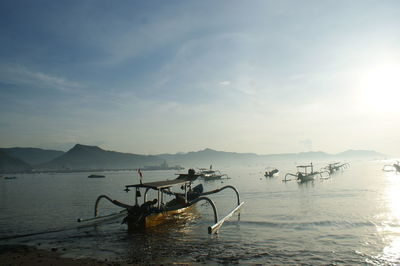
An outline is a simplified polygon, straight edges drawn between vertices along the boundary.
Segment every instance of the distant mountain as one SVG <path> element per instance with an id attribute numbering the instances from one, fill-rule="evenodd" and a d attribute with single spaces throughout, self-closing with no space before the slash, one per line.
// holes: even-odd
<path id="1" fill-rule="evenodd" d="M 311 152 L 290 153 L 277 154 L 259 155 L 263 158 L 269 160 L 277 161 L 278 160 L 298 160 L 305 159 L 303 160 L 316 159 L 320 159 L 318 160 L 324 159 L 328 159 L 333 156 L 332 155 L 324 152 L 319 151 L 315 152 L 313 151 L 309 151 Z"/>
<path id="2" fill-rule="evenodd" d="M 349 150 L 342 152 L 335 155 L 335 156 L 343 158 L 366 158 L 364 157 L 371 158 L 380 158 L 385 157 L 385 155 L 372 150 Z"/>
<path id="3" fill-rule="evenodd" d="M 164 160 L 156 156 L 148 155 L 141 155 L 108 151 L 102 149 L 96 146 L 89 146 L 77 144 L 74 147 L 64 154 L 57 158 L 47 163 L 36 166 L 37 170 L 85 170 L 118 169 L 129 169 L 140 168 L 146 165 L 160 165 Z"/>
<path id="4" fill-rule="evenodd" d="M 3 151 L 0 151 L 0 172 L 4 173 L 11 172 L 18 172 L 28 170 L 32 167 L 31 166 L 25 162 L 17 158 L 12 157 Z"/>
<path id="5" fill-rule="evenodd" d="M 196 152 L 181 153 L 173 154 L 159 154 L 158 156 L 174 164 L 181 164 L 185 165 L 196 164 L 196 166 L 208 167 L 211 164 L 239 164 L 241 165 L 257 163 L 264 163 L 270 161 L 291 160 L 295 161 L 306 160 L 328 160 L 339 159 L 370 158 L 381 158 L 386 155 L 373 151 L 357 150 L 350 150 L 336 154 L 329 154 L 321 151 L 313 152 L 315 151 L 296 153 L 270 154 L 264 155 L 260 155 L 252 153 L 239 153 L 218 151 L 207 148 Z"/>
<path id="6" fill-rule="evenodd" d="M 4 152 L 10 156 L 21 160 L 32 165 L 40 164 L 48 162 L 64 154 L 64 152 L 63 151 L 51 150 L 47 150 L 36 148 L 27 148 L 16 147 L 12 148 L 0 148 L 0 150 Z"/>
<path id="7" fill-rule="evenodd" d="M 195 152 L 182 153 L 172 154 L 162 154 L 156 155 L 168 161 L 172 164 L 184 164 L 189 165 L 195 163 L 200 166 L 206 167 L 210 164 L 215 163 L 239 163 L 245 161 L 250 161 L 259 160 L 259 155 L 252 153 L 241 153 L 218 151 L 207 148 L 206 149 Z"/>
<path id="8" fill-rule="evenodd" d="M 96 146 L 90 146 L 77 144 L 71 149 L 65 153 L 61 151 L 47 150 L 32 148 L 4 148 L 0 149 L 0 171 L 24 171 L 30 169 L 32 164 L 35 171 L 68 171 L 91 170 L 133 169 L 137 168 L 156 169 L 167 162 L 173 165 L 182 165 L 188 167 L 208 167 L 213 164 L 217 167 L 221 165 L 237 165 L 264 164 L 272 161 L 289 161 L 333 160 L 368 159 L 384 158 L 386 155 L 370 150 L 349 150 L 336 154 L 330 154 L 320 151 L 312 152 L 274 154 L 260 155 L 253 153 L 242 153 L 218 151 L 208 148 L 194 152 L 171 154 L 147 155 L 142 155 L 109 151 L 104 150 Z"/>

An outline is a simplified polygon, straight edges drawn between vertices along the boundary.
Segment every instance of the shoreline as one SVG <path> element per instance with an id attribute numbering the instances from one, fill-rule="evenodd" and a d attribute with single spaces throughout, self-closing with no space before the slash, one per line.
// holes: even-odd
<path id="1" fill-rule="evenodd" d="M 138 265 L 137 263 L 133 262 L 98 260 L 90 258 L 64 258 L 57 248 L 53 248 L 49 250 L 42 249 L 32 246 L 15 244 L 11 245 L 6 244 L 4 245 L 0 245 L 0 260 L 2 265 L 9 265 L 32 266 L 30 265 L 39 266 L 51 266 L 58 265 L 65 266 L 88 265 L 109 265 L 107 266 L 116 265 Z"/>

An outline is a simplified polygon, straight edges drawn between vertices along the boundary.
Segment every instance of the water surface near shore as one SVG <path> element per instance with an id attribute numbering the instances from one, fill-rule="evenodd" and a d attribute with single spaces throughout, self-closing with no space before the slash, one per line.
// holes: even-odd
<path id="1" fill-rule="evenodd" d="M 136 172 L 105 172 L 106 178 L 87 178 L 88 173 L 50 174 L 22 174 L 11 180 L 0 180 L 0 238 L 9 236 L 54 231 L 54 232 L 7 240 L 0 240 L 0 244 L 9 243 L 30 244 L 45 248 L 57 247 L 66 257 L 85 258 L 83 257 L 142 263 L 154 261 L 184 263 L 263 263 L 280 264 L 284 263 L 327 264 L 400 264 L 400 176 L 392 172 L 382 172 L 382 166 L 389 162 L 377 161 L 351 162 L 351 167 L 335 174 L 330 179 L 318 179 L 308 183 L 282 182 L 285 173 L 295 171 L 295 162 L 276 162 L 263 166 L 238 166 L 220 165 L 219 169 L 232 179 L 220 181 L 195 181 L 203 184 L 207 191 L 227 185 L 233 185 L 239 190 L 241 198 L 245 203 L 239 217 L 235 215 L 223 225 L 218 235 L 207 235 L 207 227 L 213 223 L 212 208 L 206 204 L 198 204 L 194 210 L 166 224 L 141 233 L 128 234 L 125 225 L 121 225 L 119 219 L 94 227 L 77 228 L 76 218 L 92 218 L 94 203 L 98 195 L 104 194 L 124 202 L 133 202 L 133 193 L 123 191 L 124 185 L 138 183 Z M 233 191 L 225 190 L 219 194 L 211 196 L 217 205 L 220 216 L 228 213 L 236 204 L 236 197 Z M 175 171 L 148 171 L 144 173 L 145 182 L 176 178 Z M 282 170 L 278 177 L 264 178 L 263 173 L 267 166 L 273 166 Z M 101 202 L 99 211 L 105 214 L 120 210 L 106 202 Z M 324 166 L 324 162 L 314 162 L 316 168 Z"/>

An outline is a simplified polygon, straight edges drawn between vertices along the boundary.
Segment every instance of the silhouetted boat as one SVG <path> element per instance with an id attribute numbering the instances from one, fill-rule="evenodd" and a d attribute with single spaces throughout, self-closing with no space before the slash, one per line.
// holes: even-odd
<path id="1" fill-rule="evenodd" d="M 102 175 L 92 174 L 87 177 L 89 178 L 105 178 L 105 175 Z"/>
<path id="2" fill-rule="evenodd" d="M 269 170 L 265 171 L 265 172 L 264 176 L 267 177 L 272 177 L 276 174 L 279 173 L 279 170 L 275 168 L 271 168 L 271 170 Z"/>
<path id="3" fill-rule="evenodd" d="M 398 172 L 400 172 L 400 165 L 399 161 L 396 161 L 396 163 L 394 163 L 391 165 L 384 165 L 383 169 L 381 169 L 388 172 L 391 171 L 395 171 L 397 175 Z"/>
<path id="4" fill-rule="evenodd" d="M 315 176 L 320 175 L 320 177 L 322 177 L 321 172 L 314 171 L 312 162 L 310 165 L 301 165 L 297 166 L 297 171 L 295 174 L 289 173 L 288 172 L 285 176 L 285 179 L 282 181 L 290 181 L 291 179 L 287 180 L 287 176 L 293 176 L 297 178 L 295 179 L 301 182 L 311 181 L 315 179 Z M 310 171 L 308 170 L 309 168 L 310 170 Z"/>
<path id="5" fill-rule="evenodd" d="M 198 174 L 205 180 L 212 180 L 219 179 L 223 178 L 228 179 L 230 178 L 226 175 L 228 174 L 223 174 L 218 170 L 212 170 L 212 166 L 211 164 L 209 169 L 205 168 L 200 168 Z"/>
<path id="6" fill-rule="evenodd" d="M 215 233 L 227 219 L 240 209 L 244 202 L 240 202 L 238 191 L 232 186 L 227 186 L 207 192 L 203 192 L 203 186 L 200 184 L 191 189 L 192 182 L 198 177 L 193 169 L 190 168 L 187 175 L 180 175 L 177 179 L 129 185 L 125 185 L 125 191 L 127 192 L 134 188 L 135 194 L 135 205 L 129 205 L 112 199 L 105 195 L 100 195 L 97 199 L 95 205 L 95 217 L 84 220 L 78 218 L 78 222 L 90 222 L 95 223 L 112 217 L 125 216 L 122 223 L 126 223 L 129 231 L 141 229 L 158 225 L 168 220 L 170 216 L 187 211 L 196 203 L 200 201 L 206 201 L 211 205 L 214 212 L 214 222 L 216 223 L 208 228 L 209 233 Z M 226 216 L 218 221 L 216 206 L 210 198 L 204 196 L 220 192 L 228 188 L 233 189 L 237 196 L 237 206 Z M 106 199 L 115 205 L 124 209 L 120 212 L 110 215 L 102 216 L 98 216 L 98 204 L 101 199 Z M 155 190 L 157 198 L 147 201 L 148 190 Z M 181 188 L 184 192 L 172 192 L 171 189 L 174 185 Z M 165 203 L 164 202 L 164 194 L 176 197 Z M 143 203 L 139 204 L 138 199 L 143 194 Z M 140 191 L 142 188 L 144 191 Z"/>
<path id="7" fill-rule="evenodd" d="M 326 172 L 330 175 L 331 175 L 340 170 L 342 170 L 346 168 L 350 167 L 350 165 L 349 163 L 345 163 L 335 162 L 336 163 L 331 163 L 326 166 L 322 168 L 321 167 L 321 172 Z"/>

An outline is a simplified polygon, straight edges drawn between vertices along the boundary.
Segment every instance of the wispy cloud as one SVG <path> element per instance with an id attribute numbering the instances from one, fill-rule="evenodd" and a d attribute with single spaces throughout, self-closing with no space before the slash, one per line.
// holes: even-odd
<path id="1" fill-rule="evenodd" d="M 227 86 L 231 84 L 231 82 L 229 81 L 222 81 L 218 83 L 223 86 Z"/>
<path id="2" fill-rule="evenodd" d="M 71 81 L 65 78 L 52 75 L 37 71 L 30 70 L 24 66 L 6 65 L 0 65 L 0 82 L 16 85 L 27 85 L 36 88 L 41 88 L 52 89 L 60 91 L 67 92 L 77 91 L 83 89 L 85 86 L 77 82 Z"/>
<path id="3" fill-rule="evenodd" d="M 84 88 L 85 86 L 79 83 L 66 79 L 62 77 L 55 76 L 41 72 L 37 71 L 30 70 L 24 66 L 6 65 L 0 65 L 0 81 L 7 84 L 20 85 L 27 85 L 33 88 L 41 88 L 52 89 L 64 92 L 71 92 L 80 90 Z"/>

